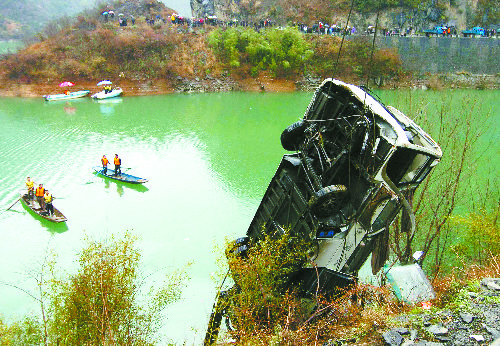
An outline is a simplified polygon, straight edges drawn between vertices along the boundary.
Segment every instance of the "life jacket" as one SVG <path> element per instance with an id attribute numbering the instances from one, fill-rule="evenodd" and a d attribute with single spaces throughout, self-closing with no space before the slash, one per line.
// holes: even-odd
<path id="1" fill-rule="evenodd" d="M 52 201 L 52 195 L 49 193 L 48 195 L 44 195 L 45 203 L 51 203 Z"/>
<path id="2" fill-rule="evenodd" d="M 31 181 L 26 181 L 26 185 L 28 189 L 29 190 L 33 190 L 34 186 L 34 181 L 30 180 Z"/>
<path id="3" fill-rule="evenodd" d="M 110 161 L 106 158 L 102 158 L 101 161 L 103 166 L 107 166 L 107 165 L 109 162 Z"/>
<path id="4" fill-rule="evenodd" d="M 42 187 L 37 187 L 35 195 L 38 197 L 43 197 L 45 192 L 45 189 Z"/>
<path id="5" fill-rule="evenodd" d="M 120 165 L 121 163 L 121 159 L 117 157 L 115 157 L 114 160 L 114 165 Z"/>

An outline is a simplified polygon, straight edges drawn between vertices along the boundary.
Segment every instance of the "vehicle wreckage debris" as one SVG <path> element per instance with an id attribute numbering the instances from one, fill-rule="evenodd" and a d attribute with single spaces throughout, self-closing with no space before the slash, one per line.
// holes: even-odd
<path id="1" fill-rule="evenodd" d="M 302 119 L 285 128 L 280 137 L 283 149 L 294 152 L 284 155 L 266 191 L 244 238 L 240 238 L 234 248 L 242 255 L 257 241 L 270 234 L 283 234 L 284 227 L 290 227 L 290 233 L 313 239 L 316 245 L 310 259 L 315 265 L 301 268 L 289 285 L 301 285 L 304 296 L 314 294 L 318 288 L 320 293 L 325 295 L 337 288 L 356 284 L 358 271 L 372 254 L 372 273 L 377 273 L 383 266 L 387 258 L 389 226 L 402 209 L 410 215 L 411 225 L 409 232 L 414 232 L 414 217 L 412 209 L 405 197 L 412 194 L 438 163 L 442 155 L 439 145 L 414 122 L 397 109 L 382 104 L 367 91 L 357 86 L 333 79 L 326 79 L 316 90 Z M 211 345 L 216 341 L 219 327 L 227 308 L 228 290 L 219 293 L 211 315 L 204 345 Z"/>

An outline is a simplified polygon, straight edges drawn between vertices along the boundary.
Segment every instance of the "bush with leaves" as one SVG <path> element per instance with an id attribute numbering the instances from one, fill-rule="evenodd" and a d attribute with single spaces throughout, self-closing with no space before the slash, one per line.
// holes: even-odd
<path id="1" fill-rule="evenodd" d="M 112 238 L 108 242 L 87 241 L 88 245 L 80 254 L 79 259 L 80 267 L 77 273 L 69 277 L 55 278 L 50 282 L 50 310 L 48 322 L 48 336 L 52 343 L 68 345 L 106 345 L 110 344 L 127 345 L 154 345 L 158 338 L 157 332 L 162 322 L 161 310 L 180 297 L 181 289 L 187 279 L 184 272 L 175 272 L 167 276 L 164 284 L 157 288 L 151 288 L 147 293 L 141 285 L 141 277 L 139 271 L 140 254 L 134 245 L 136 239 L 127 233 L 123 240 Z M 140 301 L 146 293 L 149 300 Z"/>
<path id="2" fill-rule="evenodd" d="M 214 30 L 208 36 L 207 41 L 211 48 L 217 52 L 223 61 L 233 68 L 238 68 L 243 64 L 247 64 L 253 76 L 258 75 L 259 71 L 263 70 L 271 72 L 275 76 L 283 77 L 292 75 L 303 72 L 304 64 L 314 55 L 303 35 L 296 28 L 276 29 L 267 29 L 259 33 L 252 29 L 231 28 Z"/>
<path id="3" fill-rule="evenodd" d="M 41 322 L 29 316 L 20 321 L 14 322 L 9 325 L 4 324 L 0 318 L 0 345 L 39 345 L 43 344 L 44 337 L 43 336 L 43 328 Z"/>
<path id="4" fill-rule="evenodd" d="M 273 330 L 276 326 L 289 324 L 300 317 L 300 301 L 296 295 L 294 287 L 289 285 L 291 277 L 298 270 L 308 262 L 307 255 L 312 246 L 312 241 L 304 237 L 292 236 L 288 229 L 284 234 L 278 237 L 268 236 L 252 245 L 244 257 L 227 250 L 228 262 L 235 285 L 231 291 L 230 300 L 228 311 L 232 322 L 237 329 L 236 333 L 240 336 L 255 333 L 261 330 Z"/>
<path id="5" fill-rule="evenodd" d="M 483 265 L 492 255 L 500 253 L 500 228 L 498 223 L 499 209 L 498 204 L 496 210 L 487 210 L 483 209 L 464 216 L 457 215 L 452 217 L 452 222 L 455 226 L 459 235 L 459 241 L 452 246 L 452 250 L 464 263 Z"/>

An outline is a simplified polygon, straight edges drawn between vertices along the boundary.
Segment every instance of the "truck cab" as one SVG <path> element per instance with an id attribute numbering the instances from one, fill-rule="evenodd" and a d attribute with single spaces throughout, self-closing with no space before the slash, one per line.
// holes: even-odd
<path id="1" fill-rule="evenodd" d="M 438 36 L 440 35 L 445 36 L 447 33 L 447 26 L 442 25 L 440 26 L 435 26 L 434 28 L 426 30 L 424 30 L 424 34 L 428 37 L 435 35 Z"/>
<path id="2" fill-rule="evenodd" d="M 483 37 L 485 36 L 486 32 L 484 28 L 480 27 L 472 27 L 474 28 L 462 31 L 462 33 L 464 37 L 474 37 L 477 35 Z"/>

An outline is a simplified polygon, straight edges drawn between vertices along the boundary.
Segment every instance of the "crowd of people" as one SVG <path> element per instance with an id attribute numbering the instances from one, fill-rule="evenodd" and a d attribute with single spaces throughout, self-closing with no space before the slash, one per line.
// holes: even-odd
<path id="1" fill-rule="evenodd" d="M 270 27 L 276 27 L 276 23 L 269 19 L 264 19 L 257 22 L 233 19 L 228 21 L 224 21 L 214 16 L 209 16 L 202 18 L 188 18 L 174 12 L 166 18 L 159 15 L 145 18 L 145 22 L 152 26 L 158 23 L 165 24 L 169 22 L 175 25 L 185 26 L 193 28 L 207 25 L 221 27 L 249 27 L 257 30 Z M 319 21 L 311 25 L 301 23 L 291 24 L 303 33 L 314 33 L 328 35 L 371 35 L 375 34 L 375 26 L 369 25 L 364 29 L 359 29 L 353 26 L 338 24 L 330 24 Z M 377 29 L 377 34 L 384 36 L 421 36 L 425 35 L 425 30 L 418 30 L 412 26 L 405 28 L 392 28 L 394 29 L 381 28 Z M 453 26 L 446 26 L 441 36 L 459 36 L 457 28 Z M 103 20 L 107 22 L 110 18 L 114 18 L 114 11 L 110 10 L 102 13 Z M 498 37 L 498 32 L 494 29 L 485 29 L 485 37 Z M 127 20 L 121 12 L 118 16 L 120 26 L 127 26 Z M 135 23 L 135 19 L 132 14 L 130 18 L 133 26 Z"/>

